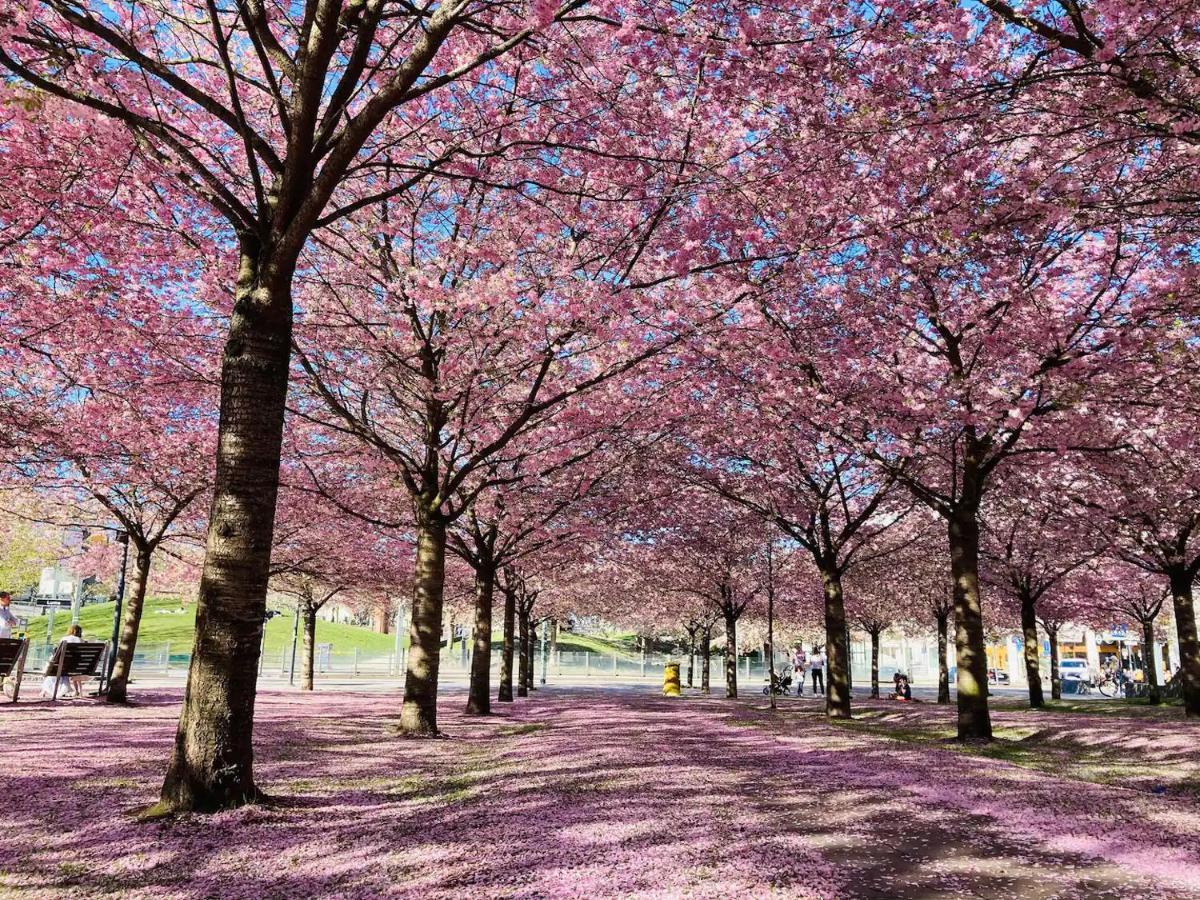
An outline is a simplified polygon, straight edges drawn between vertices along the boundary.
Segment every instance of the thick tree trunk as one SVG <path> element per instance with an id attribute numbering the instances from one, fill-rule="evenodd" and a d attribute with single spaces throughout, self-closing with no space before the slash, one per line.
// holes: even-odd
<path id="1" fill-rule="evenodd" d="M 1062 696 L 1061 681 L 1059 667 L 1059 653 L 1057 629 L 1051 630 L 1047 629 L 1050 652 L 1051 680 L 1051 695 L 1053 700 L 1061 700 Z"/>
<path id="2" fill-rule="evenodd" d="M 706 694 L 711 693 L 711 654 L 712 650 L 711 643 L 711 625 L 704 627 L 702 634 L 701 649 L 701 691 Z"/>
<path id="3" fill-rule="evenodd" d="M 148 547 L 137 549 L 132 582 L 125 597 L 120 636 L 116 652 L 115 662 L 106 698 L 108 703 L 126 703 L 127 691 L 147 588 L 153 552 Z"/>
<path id="4" fill-rule="evenodd" d="M 515 591 L 505 588 L 504 593 L 505 601 L 504 612 L 502 657 L 498 695 L 498 702 L 513 702 L 513 673 L 515 632 L 516 604 Z"/>
<path id="5" fill-rule="evenodd" d="M 732 699 L 737 697 L 737 664 L 736 619 L 732 614 L 726 611 L 725 617 L 726 640 L 725 663 L 726 699 Z"/>
<path id="6" fill-rule="evenodd" d="M 410 646 L 408 655 L 404 698 L 399 729 L 409 736 L 433 736 L 437 734 L 436 705 L 442 631 L 444 576 L 446 537 L 445 523 L 437 515 L 418 514 L 414 594 L 410 624 Z"/>
<path id="7" fill-rule="evenodd" d="M 874 630 L 870 632 L 871 642 L 871 688 L 870 697 L 874 699 L 879 699 L 880 695 L 879 688 L 879 660 L 880 638 L 879 632 Z"/>
<path id="8" fill-rule="evenodd" d="M 1021 599 L 1021 622 L 1024 647 L 1023 651 L 1028 687 L 1029 703 L 1031 708 L 1040 708 L 1044 706 L 1044 696 L 1040 674 L 1040 656 L 1036 617 L 1036 600 L 1025 591 Z"/>
<path id="9" fill-rule="evenodd" d="M 494 570 L 485 565 L 476 574 L 475 584 L 476 594 L 475 615 L 470 680 L 466 713 L 472 715 L 486 715 L 490 713 L 490 685 L 492 618 L 495 576 Z"/>
<path id="10" fill-rule="evenodd" d="M 1200 645 L 1197 638 L 1197 628 L 1193 597 L 1193 578 L 1187 570 L 1181 566 L 1170 571 L 1170 584 L 1179 646 L 1180 666 L 1182 674 L 1185 715 L 1191 717 L 1200 716 Z"/>
<path id="11" fill-rule="evenodd" d="M 844 597 L 840 574 L 833 566 L 822 566 L 822 577 L 824 597 L 825 650 L 826 662 L 826 714 L 828 718 L 851 719 L 851 687 L 849 679 L 849 648 L 847 636 L 848 631 L 844 603 Z"/>
<path id="12" fill-rule="evenodd" d="M 303 603 L 298 612 L 303 612 L 302 661 L 302 675 L 300 689 L 304 691 L 314 691 L 315 647 L 315 633 L 317 618 L 317 607 L 311 603 Z"/>
<path id="13" fill-rule="evenodd" d="M 260 796 L 253 779 L 253 717 L 278 486 L 285 399 L 288 381 L 292 324 L 290 266 L 278 267 L 269 279 L 249 255 L 242 256 L 233 311 L 222 362 L 220 414 L 215 480 L 204 562 L 198 596 L 194 646 L 178 729 L 159 804 L 149 812 L 211 811 L 252 802 Z"/>
<path id="14" fill-rule="evenodd" d="M 530 681 L 530 675 L 529 671 L 532 660 L 529 621 L 529 617 L 522 611 L 519 615 L 519 631 L 520 639 L 518 655 L 518 670 L 517 693 L 519 697 L 527 697 Z"/>
<path id="15" fill-rule="evenodd" d="M 948 653 L 948 615 L 938 615 L 937 620 L 938 660 L 938 691 L 937 704 L 950 704 Z"/>
<path id="16" fill-rule="evenodd" d="M 1153 619 L 1145 619 L 1141 622 L 1143 634 L 1143 668 L 1148 700 L 1151 704 L 1161 704 L 1161 695 L 1157 670 L 1158 664 L 1154 645 L 1155 633 Z"/>
<path id="17" fill-rule="evenodd" d="M 959 741 L 991 741 L 992 731 L 987 700 L 987 663 L 978 571 L 979 532 L 975 509 L 959 510 L 949 523 L 949 533 L 956 633 L 957 692 L 957 729 Z"/>

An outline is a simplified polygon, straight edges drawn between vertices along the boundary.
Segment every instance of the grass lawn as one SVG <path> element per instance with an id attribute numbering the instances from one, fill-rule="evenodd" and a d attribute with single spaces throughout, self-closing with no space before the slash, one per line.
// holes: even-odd
<path id="1" fill-rule="evenodd" d="M 175 599 L 147 599 L 143 614 L 138 641 L 142 645 L 171 643 L 173 653 L 188 653 L 194 641 L 195 604 L 183 606 Z M 383 654 L 393 652 L 395 648 L 395 635 L 377 633 L 368 628 L 318 620 L 316 634 L 317 643 L 332 643 L 334 653 L 352 652 L 356 646 L 362 653 Z M 106 640 L 111 636 L 114 603 L 103 603 L 83 607 L 80 614 L 80 622 L 86 638 Z M 294 625 L 294 616 L 286 611 L 267 622 L 266 651 L 270 654 L 290 648 Z M 34 644 L 45 640 L 47 617 L 30 619 L 27 632 Z M 52 639 L 57 640 L 64 635 L 71 618 L 68 610 L 55 613 Z"/>
<path id="2" fill-rule="evenodd" d="M 181 605 L 177 599 L 151 599 L 146 600 L 138 640 L 141 645 L 171 643 L 172 654 L 189 652 L 193 643 L 195 604 Z M 356 647 L 361 653 L 373 655 L 393 653 L 395 649 L 395 635 L 379 634 L 368 628 L 318 620 L 316 638 L 317 643 L 332 643 L 334 653 L 351 653 Z M 558 649 L 564 652 L 590 652 L 610 657 L 614 652 L 624 660 L 641 659 L 634 646 L 636 636 L 632 633 L 617 635 L 610 639 L 559 632 Z M 87 639 L 106 640 L 111 636 L 114 606 L 111 602 L 85 606 L 81 611 L 80 621 Z M 295 617 L 286 609 L 267 624 L 266 653 L 273 654 L 290 649 Z M 34 644 L 45 641 L 47 617 L 39 617 L 29 621 L 27 633 Z M 55 613 L 52 639 L 56 641 L 64 635 L 70 622 L 70 612 L 65 610 Z M 498 648 L 503 641 L 502 631 L 493 634 L 494 646 Z M 408 645 L 407 635 L 402 639 L 404 647 Z"/>

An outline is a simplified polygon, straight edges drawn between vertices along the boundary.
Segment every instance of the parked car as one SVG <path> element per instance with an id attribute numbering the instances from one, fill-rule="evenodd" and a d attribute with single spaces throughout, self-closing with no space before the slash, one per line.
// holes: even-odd
<path id="1" fill-rule="evenodd" d="M 1065 681 L 1092 681 L 1092 676 L 1086 659 L 1071 658 L 1058 661 L 1060 678 Z"/>

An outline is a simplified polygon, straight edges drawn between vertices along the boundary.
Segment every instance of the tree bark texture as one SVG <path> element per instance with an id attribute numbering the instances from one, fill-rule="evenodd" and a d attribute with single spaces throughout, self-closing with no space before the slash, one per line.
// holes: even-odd
<path id="1" fill-rule="evenodd" d="M 475 585 L 476 593 L 475 614 L 469 690 L 466 712 L 471 715 L 486 715 L 490 713 L 490 680 L 491 658 L 492 614 L 495 578 L 494 570 L 485 565 L 476 572 Z"/>
<path id="2" fill-rule="evenodd" d="M 950 696 L 948 656 L 948 615 L 938 615 L 937 620 L 938 654 L 938 691 L 937 704 L 950 704 Z"/>
<path id="3" fill-rule="evenodd" d="M 737 671 L 736 617 L 727 611 L 725 615 L 726 642 L 725 655 L 725 667 L 726 699 L 732 699 L 738 696 Z"/>
<path id="4" fill-rule="evenodd" d="M 1040 674 L 1040 656 L 1036 617 L 1036 600 L 1025 591 L 1021 599 L 1021 622 L 1024 647 L 1023 652 L 1028 688 L 1029 703 L 1031 708 L 1040 708 L 1044 706 L 1044 696 Z"/>
<path id="5" fill-rule="evenodd" d="M 822 566 L 822 576 L 824 599 L 824 608 L 826 672 L 826 714 L 828 718 L 851 719 L 851 687 L 849 679 L 849 652 L 848 633 L 841 576 L 834 566 Z"/>
<path id="6" fill-rule="evenodd" d="M 1185 715 L 1190 718 L 1200 716 L 1200 647 L 1198 643 L 1196 618 L 1193 600 L 1193 578 L 1190 572 L 1181 566 L 1170 571 L 1170 583 L 1179 647 L 1180 666 L 1182 674 Z"/>
<path id="7" fill-rule="evenodd" d="M 518 616 L 521 640 L 517 656 L 517 697 L 529 697 L 530 670 L 533 665 L 533 653 L 529 630 L 529 616 L 522 612 Z"/>
<path id="8" fill-rule="evenodd" d="M 249 803 L 260 797 L 253 778 L 253 716 L 273 536 L 292 333 L 291 266 L 277 266 L 273 273 L 247 253 L 242 256 L 228 338 L 223 355 L 215 481 L 197 607 L 194 644 L 179 724 L 159 803 L 151 812 L 210 811 Z"/>
<path id="9" fill-rule="evenodd" d="M 404 699 L 401 714 L 400 731 L 411 736 L 433 736 L 438 733 L 436 715 L 438 678 L 442 632 L 446 539 L 445 523 L 437 515 L 418 514 L 414 593 L 410 623 L 410 646 L 408 655 Z"/>
<path id="10" fill-rule="evenodd" d="M 1059 667 L 1059 650 L 1057 629 L 1051 630 L 1047 629 L 1050 649 L 1051 683 L 1051 697 L 1055 700 L 1062 700 L 1062 691 Z"/>
<path id="11" fill-rule="evenodd" d="M 307 602 L 300 605 L 298 613 L 303 615 L 302 626 L 303 630 L 302 641 L 302 673 L 300 689 L 304 691 L 314 691 L 315 651 L 315 633 L 318 608 L 311 602 Z"/>
<path id="12" fill-rule="evenodd" d="M 879 663 L 880 635 L 877 630 L 870 631 L 871 645 L 871 688 L 870 697 L 874 699 L 879 699 L 880 695 L 879 688 Z"/>
<path id="13" fill-rule="evenodd" d="M 499 686 L 497 699 L 501 702 L 513 702 L 513 669 L 514 663 L 516 603 L 515 591 L 505 587 L 503 592 L 505 600 L 503 630 L 503 644 Z"/>
<path id="14" fill-rule="evenodd" d="M 1161 703 L 1160 685 L 1157 671 L 1159 663 L 1154 645 L 1155 633 L 1153 619 L 1144 619 L 1142 623 L 1143 641 L 1143 666 L 1148 700 L 1152 705 Z"/>
<path id="15" fill-rule="evenodd" d="M 127 590 L 114 666 L 106 698 L 108 703 L 125 703 L 140 624 L 144 606 L 153 551 L 148 547 L 137 547 L 132 582 Z"/>
<path id="16" fill-rule="evenodd" d="M 993 736 L 987 699 L 987 663 L 978 571 L 979 532 L 975 508 L 955 513 L 949 523 L 949 533 L 956 633 L 957 691 L 957 729 L 959 741 L 990 741 Z"/>

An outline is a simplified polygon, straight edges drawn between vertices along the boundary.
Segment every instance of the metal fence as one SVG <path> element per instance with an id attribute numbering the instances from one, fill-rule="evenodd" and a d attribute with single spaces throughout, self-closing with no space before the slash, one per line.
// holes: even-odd
<path id="1" fill-rule="evenodd" d="M 539 646 L 535 648 L 535 676 L 540 679 L 544 664 L 547 677 L 576 681 L 626 679 L 662 682 L 666 662 L 680 663 L 682 679 L 687 684 L 689 661 L 686 654 L 567 651 L 561 649 L 552 653 Z M 314 654 L 314 677 L 337 679 L 357 678 L 376 679 L 403 678 L 407 653 L 373 653 L 358 650 L 344 651 L 320 650 Z M 182 646 L 165 643 L 138 644 L 132 669 L 135 677 L 185 675 L 190 662 L 191 644 Z M 294 662 L 290 646 L 265 653 L 260 660 L 260 676 L 271 679 L 290 678 L 299 678 L 303 667 L 302 648 L 297 646 Z M 936 668 L 931 669 L 924 659 L 903 659 L 899 653 L 881 652 L 880 680 L 890 680 L 893 671 L 907 671 L 915 684 L 936 678 Z M 739 686 L 744 690 L 757 691 L 766 685 L 766 668 L 760 654 L 739 655 L 737 666 Z M 470 652 L 457 643 L 453 649 L 442 649 L 439 670 L 443 676 L 464 678 L 470 673 Z M 854 680 L 861 683 L 869 679 L 869 649 L 855 643 L 851 658 Z M 26 665 L 28 671 L 41 671 L 52 654 L 55 646 L 42 643 L 31 645 Z M 724 682 L 724 653 L 717 649 L 711 656 L 710 680 L 714 686 Z M 698 654 L 691 661 L 694 685 L 700 685 L 702 660 Z M 498 673 L 501 660 L 500 646 L 493 645 L 492 671 Z M 790 664 L 782 652 L 775 661 L 778 670 Z"/>

